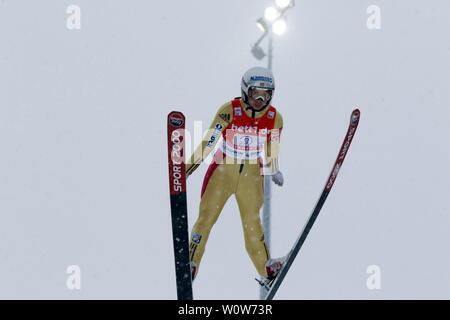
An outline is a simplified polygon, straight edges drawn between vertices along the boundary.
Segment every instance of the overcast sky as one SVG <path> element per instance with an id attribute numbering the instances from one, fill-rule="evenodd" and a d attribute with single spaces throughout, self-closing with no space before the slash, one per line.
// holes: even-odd
<path id="1" fill-rule="evenodd" d="M 185 113 L 188 127 L 193 133 L 194 121 L 202 121 L 205 130 L 219 106 L 240 94 L 240 77 L 249 67 L 268 64 L 251 56 L 250 47 L 261 34 L 254 23 L 272 1 L 220 1 L 70 0 L 0 0 L 0 298 L 123 299 L 176 299 L 167 171 L 166 115 L 173 109 Z M 325 206 L 276 297 L 280 299 L 375 299 L 450 298 L 449 214 L 450 146 L 450 73 L 449 2 L 445 0 L 340 0 L 296 1 L 296 6 L 287 12 L 288 32 L 274 40 L 273 68 L 277 86 L 273 102 L 285 119 L 280 162 L 285 179 L 284 187 L 273 186 L 272 215 L 272 256 L 282 256 L 289 250 L 319 197 L 343 139 L 352 109 L 360 107 L 361 121 L 347 158 Z M 235 198 L 230 198 L 211 234 L 193 293 L 197 299 L 258 299 L 257 274 L 245 250 L 241 224 Z M 188 205 L 190 226 L 197 219 L 201 184 L 208 165 L 203 164 L 188 181 Z M 66 285 L 68 265 L 81 267 L 82 290 L 69 290 Z M 366 9 L 372 4 L 381 8 L 381 30 L 368 30 Z M 74 3 L 81 9 L 81 29 L 68 30 L 66 8 Z M 381 273 L 381 289 L 369 291 L 367 267 L 377 265 Z"/>

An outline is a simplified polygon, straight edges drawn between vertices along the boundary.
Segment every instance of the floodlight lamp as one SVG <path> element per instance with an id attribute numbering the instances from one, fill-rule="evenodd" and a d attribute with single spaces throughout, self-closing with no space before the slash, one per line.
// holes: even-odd
<path id="1" fill-rule="evenodd" d="M 272 22 L 276 20 L 279 17 L 280 13 L 276 8 L 272 7 L 269 7 L 265 9 L 264 17 L 267 21 Z"/>
<path id="2" fill-rule="evenodd" d="M 262 32 L 266 32 L 268 28 L 267 29 L 267 24 L 265 20 L 263 19 L 265 18 L 259 18 L 256 22 L 256 24 L 259 30 L 260 29 Z"/>
<path id="3" fill-rule="evenodd" d="M 257 45 L 254 45 L 251 50 L 252 53 L 255 58 L 259 60 L 262 60 L 266 55 L 263 49 Z"/>
<path id="4" fill-rule="evenodd" d="M 292 4 L 292 0 L 275 0 L 275 3 L 278 8 L 283 9 L 287 8 L 288 7 Z"/>
<path id="5" fill-rule="evenodd" d="M 280 35 L 284 34 L 287 28 L 287 25 L 285 20 L 283 19 L 279 19 L 273 23 L 272 30 L 276 35 Z"/>

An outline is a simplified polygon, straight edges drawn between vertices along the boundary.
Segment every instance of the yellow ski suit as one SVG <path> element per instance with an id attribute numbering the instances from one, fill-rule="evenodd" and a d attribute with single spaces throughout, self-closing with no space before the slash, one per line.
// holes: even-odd
<path id="1" fill-rule="evenodd" d="M 234 194 L 238 204 L 244 233 L 246 249 L 260 276 L 266 276 L 265 262 L 270 258 L 264 239 L 264 232 L 260 219 L 259 212 L 264 200 L 264 174 L 272 174 L 278 172 L 278 163 L 279 139 L 283 124 L 282 115 L 271 105 L 258 112 L 246 104 L 241 99 L 237 98 L 225 104 L 219 109 L 204 139 L 192 155 L 186 165 L 186 172 L 189 176 L 213 150 L 218 140 L 222 136 L 222 144 L 216 151 L 203 181 L 198 219 L 193 227 L 190 240 L 190 258 L 196 265 L 198 270 L 211 229 L 218 218 L 228 198 Z"/>

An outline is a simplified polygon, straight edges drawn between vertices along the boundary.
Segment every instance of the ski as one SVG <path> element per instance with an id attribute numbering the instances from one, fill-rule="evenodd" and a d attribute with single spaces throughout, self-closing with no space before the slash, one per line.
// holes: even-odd
<path id="1" fill-rule="evenodd" d="M 351 114 L 350 123 L 345 138 L 333 167 L 333 168 L 320 197 L 312 213 L 290 252 L 287 254 L 285 264 L 278 274 L 274 281 L 271 284 L 269 290 L 267 286 L 262 286 L 268 291 L 265 300 L 272 300 L 280 286 L 308 235 L 317 217 L 327 198 L 336 179 L 338 173 L 342 165 L 355 133 L 359 123 L 360 115 L 359 109 L 355 109 Z"/>
<path id="2" fill-rule="evenodd" d="M 173 111 L 168 114 L 167 122 L 168 156 L 169 176 L 170 198 L 172 228 L 175 264 L 177 294 L 178 300 L 193 300 L 189 252 L 188 220 L 187 215 L 186 185 L 185 162 L 185 117 L 181 112 Z"/>

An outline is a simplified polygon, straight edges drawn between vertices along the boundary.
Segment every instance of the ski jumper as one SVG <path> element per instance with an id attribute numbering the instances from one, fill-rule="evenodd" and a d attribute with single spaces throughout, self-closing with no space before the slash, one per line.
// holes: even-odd
<path id="1" fill-rule="evenodd" d="M 201 194 L 198 219 L 193 227 L 190 240 L 190 259 L 196 264 L 198 269 L 212 228 L 229 197 L 234 194 L 239 208 L 245 240 L 245 247 L 260 276 L 266 276 L 265 262 L 271 257 L 264 240 L 264 232 L 260 219 L 259 212 L 264 200 L 264 174 L 272 174 L 278 171 L 278 162 L 279 138 L 283 124 L 282 117 L 273 106 L 267 106 L 262 111 L 257 111 L 249 107 L 239 97 L 219 109 L 203 141 L 191 157 L 186 166 L 186 172 L 189 176 L 213 150 L 218 140 L 222 137 L 222 143 L 217 150 L 204 178 Z"/>

